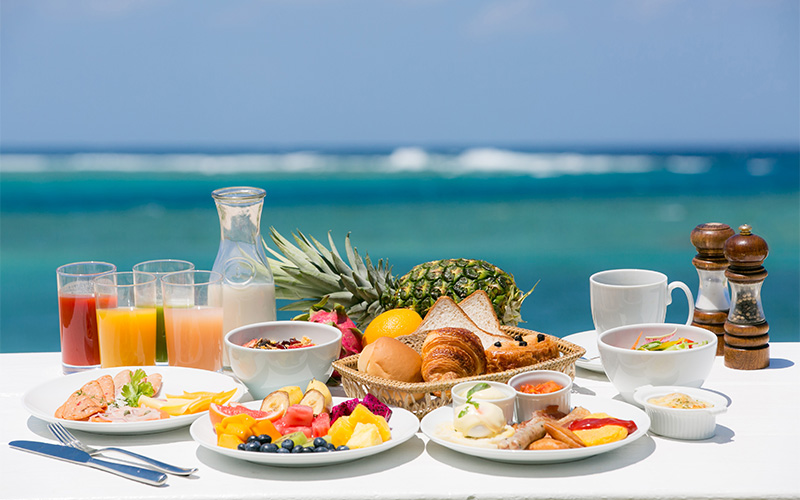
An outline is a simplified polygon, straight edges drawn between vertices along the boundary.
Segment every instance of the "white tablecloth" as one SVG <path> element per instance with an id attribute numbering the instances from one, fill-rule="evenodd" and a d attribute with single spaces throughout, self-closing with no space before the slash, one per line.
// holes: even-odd
<path id="1" fill-rule="evenodd" d="M 20 439 L 54 442 L 44 422 L 27 414 L 20 400 L 27 389 L 61 375 L 59 353 L 0 354 L 0 456 L 0 498 L 108 499 L 200 499 L 257 498 L 286 499 L 303 498 L 350 499 L 493 498 L 610 499 L 671 498 L 800 498 L 800 359 L 800 343 L 772 343 L 770 368 L 756 371 L 728 370 L 719 357 L 704 387 L 725 394 L 732 402 L 727 413 L 718 416 L 716 437 L 696 442 L 672 440 L 651 434 L 610 453 L 570 463 L 546 465 L 511 465 L 465 456 L 429 442 L 421 433 L 407 442 L 384 453 L 342 465 L 294 469 L 263 466 L 229 458 L 199 447 L 192 441 L 188 428 L 159 434 L 117 437 L 75 433 L 90 445 L 117 445 L 178 465 L 200 467 L 196 475 L 188 478 L 170 476 L 166 486 L 156 487 L 136 483 L 107 473 L 12 449 L 4 444 Z M 617 394 L 604 375 L 579 369 L 574 384 L 582 392 L 610 398 Z"/>

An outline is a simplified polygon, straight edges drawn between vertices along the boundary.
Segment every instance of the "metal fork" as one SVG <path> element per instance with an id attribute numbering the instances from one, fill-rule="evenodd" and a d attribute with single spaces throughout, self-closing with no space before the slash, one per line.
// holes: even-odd
<path id="1" fill-rule="evenodd" d="M 93 456 L 109 451 L 125 454 L 147 464 L 153 468 L 159 471 L 175 475 L 187 476 L 197 471 L 197 468 L 184 468 L 173 466 L 133 452 L 123 449 L 114 447 L 94 448 L 84 444 L 80 441 L 60 423 L 50 423 L 48 427 L 55 437 L 63 444 L 83 451 Z"/>

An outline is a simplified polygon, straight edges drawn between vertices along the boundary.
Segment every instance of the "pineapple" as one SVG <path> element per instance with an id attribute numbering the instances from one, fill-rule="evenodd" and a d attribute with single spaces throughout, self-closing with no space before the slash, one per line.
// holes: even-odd
<path id="1" fill-rule="evenodd" d="M 433 261 L 417 265 L 401 278 L 393 278 L 390 266 L 381 259 L 375 267 L 367 254 L 363 259 L 350 242 L 349 233 L 345 241 L 347 264 L 341 257 L 329 232 L 329 249 L 312 237 L 308 238 L 300 232 L 293 236 L 297 247 L 270 227 L 270 235 L 279 252 L 264 245 L 274 258 L 267 258 L 276 282 L 276 298 L 296 301 L 280 308 L 284 310 L 307 310 L 326 296 L 330 302 L 343 305 L 348 315 L 358 324 L 365 326 L 375 317 L 386 310 L 401 307 L 414 309 L 423 317 L 439 296 L 449 296 L 458 302 L 477 290 L 487 291 L 501 324 L 516 325 L 520 320 L 520 306 L 532 290 L 523 294 L 517 287 L 512 276 L 488 262 L 472 259 L 449 259 Z"/>

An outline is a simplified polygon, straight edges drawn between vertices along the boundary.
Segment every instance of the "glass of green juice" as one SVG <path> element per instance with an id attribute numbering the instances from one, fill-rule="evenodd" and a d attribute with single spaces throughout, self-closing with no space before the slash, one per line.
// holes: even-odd
<path id="1" fill-rule="evenodd" d="M 161 259 L 141 262 L 133 266 L 133 273 L 147 273 L 155 275 L 157 279 L 156 288 L 156 312 L 157 316 L 156 335 L 156 364 L 168 364 L 168 359 L 167 344 L 165 330 L 161 279 L 164 275 L 175 272 L 194 270 L 195 268 L 194 264 L 188 261 L 173 259 Z"/>

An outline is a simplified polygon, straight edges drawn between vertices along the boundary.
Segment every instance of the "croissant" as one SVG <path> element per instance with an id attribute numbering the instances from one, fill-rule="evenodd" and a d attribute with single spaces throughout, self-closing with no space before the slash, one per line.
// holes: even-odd
<path id="1" fill-rule="evenodd" d="M 427 335 L 421 350 L 422 362 L 421 370 L 423 378 L 426 382 L 454 379 L 482 374 L 486 371 L 486 358 L 481 341 L 475 334 L 466 329 L 445 327 L 428 331 Z"/>

